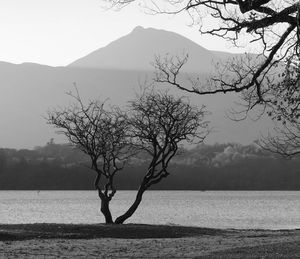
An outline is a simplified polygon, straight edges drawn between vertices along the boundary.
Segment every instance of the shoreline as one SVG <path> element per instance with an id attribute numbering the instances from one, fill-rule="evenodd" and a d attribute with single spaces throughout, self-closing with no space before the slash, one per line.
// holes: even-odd
<path id="1" fill-rule="evenodd" d="M 72 258 L 76 257 L 103 258 L 218 258 L 255 258 L 259 257 L 274 258 L 291 258 L 300 257 L 300 229 L 274 230 L 250 229 L 221 229 L 189 227 L 174 225 L 157 225 L 135 224 L 114 225 L 96 224 L 38 224 L 0 224 L 0 258 L 38 258 L 42 257 L 49 258 Z"/>

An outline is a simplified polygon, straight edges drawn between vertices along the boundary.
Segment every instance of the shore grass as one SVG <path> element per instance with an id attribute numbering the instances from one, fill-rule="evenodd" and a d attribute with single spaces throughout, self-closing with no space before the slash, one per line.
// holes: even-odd
<path id="1" fill-rule="evenodd" d="M 0 258 L 76 258 L 156 258 L 300 258 L 300 230 L 259 230 L 215 229 L 169 225 L 157 225 L 135 224 L 116 225 L 94 224 L 89 225 L 57 224 L 20 224 L 16 225 L 0 225 Z"/>
<path id="2" fill-rule="evenodd" d="M 66 239 L 84 239 L 107 238 L 132 239 L 137 239 L 154 238 L 158 239 L 163 238 L 178 238 L 205 235 L 219 235 L 227 231 L 223 230 L 206 228 L 189 227 L 173 225 L 158 225 L 136 224 L 128 224 L 118 225 L 114 224 L 110 225 L 104 224 L 45 224 L 28 224 L 0 225 L 0 241 L 7 241 L 32 239 L 36 238 L 41 239 L 65 238 Z"/>

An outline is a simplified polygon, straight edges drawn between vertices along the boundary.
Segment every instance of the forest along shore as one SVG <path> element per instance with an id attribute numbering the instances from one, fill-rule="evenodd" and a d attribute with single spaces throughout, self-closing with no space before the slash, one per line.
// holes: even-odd
<path id="1" fill-rule="evenodd" d="M 263 256 L 272 258 L 277 257 L 295 258 L 300 256 L 300 229 L 292 230 L 260 230 L 214 229 L 168 225 L 147 225 L 137 224 L 115 225 L 106 225 L 102 224 L 92 225 L 50 224 L 20 224 L 16 225 L 0 225 L 0 258 L 29 258 L 51 257 L 60 258 L 80 256 L 85 257 L 134 258 L 203 258 L 207 257 L 228 258 L 250 258 Z"/>

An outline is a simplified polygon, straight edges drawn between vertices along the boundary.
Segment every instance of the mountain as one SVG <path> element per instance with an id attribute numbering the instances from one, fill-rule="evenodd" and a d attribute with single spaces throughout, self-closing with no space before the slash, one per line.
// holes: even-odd
<path id="1" fill-rule="evenodd" d="M 155 53 L 160 53 L 183 50 L 189 53 L 191 57 L 185 68 L 188 72 L 198 71 L 200 77 L 206 75 L 211 65 L 211 61 L 215 56 L 222 57 L 230 54 L 214 52 L 207 50 L 187 39 L 177 34 L 160 30 L 150 29 L 145 29 L 138 27 L 130 34 L 80 59 L 65 67 L 53 67 L 30 63 L 26 63 L 18 65 L 4 62 L 0 62 L 0 87 L 1 91 L 0 100 L 0 147 L 25 148 L 31 148 L 38 145 L 43 145 L 51 138 L 55 138 L 56 142 L 66 141 L 55 133 L 55 129 L 46 123 L 45 117 L 49 108 L 68 105 L 72 100 L 65 93 L 73 89 L 73 85 L 75 82 L 84 101 L 93 98 L 99 98 L 103 100 L 109 98 L 109 102 L 123 106 L 139 90 L 139 82 L 144 82 L 146 77 L 151 81 L 152 69 L 149 64 Z M 236 95 L 223 95 L 205 96 L 189 95 L 176 89 L 172 89 L 173 94 L 189 96 L 194 104 L 200 105 L 205 104 L 212 113 L 208 118 L 214 128 L 214 132 L 208 139 L 210 143 L 217 142 L 236 142 L 248 144 L 258 137 L 260 132 L 265 132 L 270 123 L 266 118 L 255 122 L 248 120 L 239 123 L 228 120 L 224 111 L 229 110 L 237 99 Z M 156 87 L 166 87 L 160 85 Z"/>
<path id="2" fill-rule="evenodd" d="M 75 82 L 84 101 L 87 101 L 91 98 L 99 98 L 103 100 L 109 99 L 112 103 L 124 104 L 128 98 L 134 94 L 134 86 L 136 85 L 139 73 L 135 71 L 125 71 L 86 69 L 82 69 L 63 67 L 52 67 L 34 64 L 22 64 L 18 65 L 6 63 L 0 63 L 0 87 L 1 91 L 0 100 L 0 147 L 23 148 L 31 148 L 35 146 L 44 144 L 54 137 L 58 142 L 63 141 L 61 137 L 56 134 L 52 126 L 46 124 L 45 116 L 47 115 L 47 110 L 59 106 L 64 107 L 73 101 L 65 93 L 73 89 L 73 85 Z"/>
<path id="3" fill-rule="evenodd" d="M 222 52 L 216 52 L 210 51 L 202 47 L 190 40 L 173 32 L 163 30 L 159 30 L 151 28 L 145 29 L 139 26 L 134 29 L 131 33 L 113 42 L 108 45 L 93 52 L 86 56 L 75 61 L 68 66 L 72 67 L 110 69 L 115 69 L 145 71 L 153 70 L 151 63 L 154 59 L 155 55 L 159 55 L 163 57 L 168 53 L 172 55 L 177 55 L 181 56 L 188 53 L 190 58 L 184 68 L 184 72 L 210 72 L 213 68 L 212 60 L 217 60 Z"/>

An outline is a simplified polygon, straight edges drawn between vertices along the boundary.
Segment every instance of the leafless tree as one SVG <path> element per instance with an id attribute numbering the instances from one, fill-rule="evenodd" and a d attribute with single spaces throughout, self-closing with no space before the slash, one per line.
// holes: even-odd
<path id="1" fill-rule="evenodd" d="M 76 95 L 70 94 L 75 100 L 74 104 L 68 107 L 49 111 L 47 119 L 48 123 L 59 129 L 59 133 L 64 134 L 68 139 L 74 145 L 89 156 L 91 160 L 91 168 L 96 172 L 96 176 L 94 184 L 95 189 L 98 191 L 98 195 L 101 200 L 101 211 L 105 218 L 106 223 L 113 223 L 113 221 L 109 206 L 110 202 L 117 191 L 114 184 L 114 178 L 117 173 L 122 170 L 131 153 L 129 146 L 129 140 L 127 136 L 128 127 L 127 116 L 117 108 L 113 108 L 110 110 L 104 108 L 104 103 L 96 100 L 92 100 L 85 106 L 76 90 Z"/>
<path id="2" fill-rule="evenodd" d="M 141 150 L 145 151 L 150 155 L 151 159 L 146 172 L 139 187 L 135 200 L 129 209 L 121 216 L 116 219 L 116 223 L 122 223 L 135 212 L 141 201 L 144 192 L 153 185 L 159 183 L 162 179 L 167 177 L 170 173 L 168 167 L 171 160 L 178 152 L 179 144 L 185 141 L 190 143 L 193 142 L 202 142 L 208 133 L 208 124 L 204 119 L 206 114 L 205 107 L 198 108 L 191 105 L 184 97 L 177 98 L 167 93 L 154 92 L 148 90 L 139 96 L 134 100 L 130 102 L 131 120 L 130 118 L 131 134 L 134 145 Z"/>
<path id="3" fill-rule="evenodd" d="M 178 58 L 170 57 L 156 59 L 155 65 L 157 72 L 156 81 L 161 82 L 166 82 L 184 91 L 201 95 L 235 92 L 241 93 L 243 99 L 245 102 L 244 115 L 254 107 L 261 106 L 270 114 L 274 120 L 289 122 L 289 129 L 295 132 L 299 129 L 299 123 L 300 89 L 299 85 L 300 47 L 300 0 L 174 0 L 158 1 L 143 3 L 150 13 L 175 15 L 181 13 L 188 13 L 193 20 L 194 24 L 199 26 L 201 33 L 223 38 L 231 42 L 236 46 L 251 44 L 256 48 L 256 55 L 249 55 L 237 57 L 217 67 L 215 75 L 211 75 L 209 82 L 204 86 L 200 81 L 190 80 L 191 85 L 179 80 L 178 75 L 182 66 L 187 62 L 187 57 Z M 132 0 L 106 0 L 114 7 L 122 7 L 127 4 L 144 1 Z M 210 22 L 205 18 L 214 19 L 216 23 Z"/>
<path id="4" fill-rule="evenodd" d="M 262 138 L 260 144 L 264 148 L 273 152 L 278 153 L 287 157 L 291 157 L 300 154 L 300 70 L 299 63 L 295 64 L 288 62 L 285 70 L 282 74 L 283 80 L 279 83 L 275 84 L 271 90 L 274 97 L 271 107 L 273 108 L 268 111 L 268 115 L 277 121 L 277 127 L 275 127 L 275 134 L 270 134 Z"/>
<path id="5" fill-rule="evenodd" d="M 263 149 L 282 155 L 288 158 L 290 158 L 296 155 L 300 155 L 300 124 L 298 123 L 293 124 L 289 122 L 286 123 L 275 128 L 275 134 L 273 133 L 266 136 L 262 137 L 258 143 Z"/>
<path id="6" fill-rule="evenodd" d="M 208 124 L 204 119 L 206 112 L 204 107 L 198 108 L 194 107 L 184 98 L 176 98 L 166 93 L 156 93 L 152 91 L 146 90 L 130 103 L 127 115 L 118 109 L 108 110 L 104 108 L 104 103 L 97 101 L 91 101 L 86 107 L 81 100 L 78 93 L 72 96 L 77 102 L 73 105 L 64 109 L 53 110 L 48 113 L 48 123 L 58 128 L 69 140 L 90 157 L 92 164 L 92 168 L 96 173 L 95 187 L 101 200 L 101 211 L 105 217 L 106 223 L 122 224 L 136 211 L 142 199 L 143 193 L 153 185 L 158 183 L 170 174 L 168 167 L 171 160 L 177 153 L 180 142 L 202 142 L 208 133 Z M 109 207 L 110 203 L 116 192 L 114 184 L 114 177 L 124 166 L 130 157 L 138 151 L 148 153 L 151 159 L 146 172 L 142 180 L 135 199 L 129 209 L 122 215 L 113 220 Z"/>

